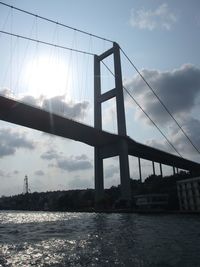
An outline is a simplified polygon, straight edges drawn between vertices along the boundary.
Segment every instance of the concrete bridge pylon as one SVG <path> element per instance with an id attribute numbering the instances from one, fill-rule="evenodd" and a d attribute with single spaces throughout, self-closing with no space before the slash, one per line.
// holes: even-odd
<path id="1" fill-rule="evenodd" d="M 122 199 L 129 200 L 131 199 L 130 180 L 129 160 L 128 155 L 128 144 L 126 139 L 127 135 L 126 130 L 126 125 L 124 101 L 121 65 L 120 52 L 120 48 L 117 43 L 113 43 L 113 47 L 103 53 L 103 54 L 94 56 L 94 127 L 97 129 L 102 130 L 102 103 L 112 98 L 116 98 L 117 125 L 118 134 L 122 137 L 120 141 L 116 143 L 111 143 L 105 146 L 95 146 L 94 159 L 95 157 L 95 200 L 97 203 L 103 199 L 104 195 L 104 178 L 103 163 L 103 159 L 115 156 L 119 156 L 120 174 L 121 191 L 121 195 Z M 101 63 L 103 60 L 113 54 L 115 87 L 111 89 L 104 93 L 102 93 L 101 86 Z"/>

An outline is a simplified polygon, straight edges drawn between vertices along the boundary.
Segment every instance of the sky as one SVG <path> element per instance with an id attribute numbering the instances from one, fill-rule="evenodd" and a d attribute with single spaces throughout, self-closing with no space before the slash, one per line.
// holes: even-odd
<path id="1" fill-rule="evenodd" d="M 200 122 L 199 118 L 200 100 L 200 59 L 199 55 L 200 39 L 200 4 L 198 0 L 170 0 L 166 1 L 156 0 L 104 0 L 100 1 L 84 0 L 58 0 L 29 0 L 7 0 L 6 3 L 33 13 L 108 39 L 117 42 L 129 57 L 168 108 L 200 151 Z M 74 53 L 69 51 L 6 35 L 0 33 L 0 53 L 1 57 L 0 72 L 0 93 L 60 114 L 93 126 L 93 57 L 88 55 Z M 30 190 L 34 192 L 60 190 L 94 188 L 94 153 L 93 148 L 81 143 L 50 135 L 37 131 L 0 121 L 0 195 L 10 195 L 22 193 L 25 174 L 28 176 Z M 13 9 L 0 5 L 0 30 L 59 45 L 92 53 L 99 54 L 110 48 L 113 44 L 59 26 L 22 13 Z M 166 135 L 183 157 L 200 162 L 200 157 L 166 112 L 123 55 L 121 55 L 123 79 L 124 85 Z M 175 154 L 166 141 L 129 97 L 125 93 L 126 122 L 128 135 L 137 141 Z M 105 187 L 119 184 L 119 161 L 117 157 L 104 160 L 104 181 Z M 114 99 L 103 104 L 103 128 L 108 131 L 116 133 L 117 126 L 116 121 L 115 103 Z M 102 92 L 113 88 L 114 83 L 112 75 L 102 65 Z M 130 174 L 132 179 L 138 179 L 138 167 L 137 159 L 130 157 Z M 152 173 L 152 162 L 142 160 L 142 175 L 143 179 Z M 163 165 L 164 175 L 172 174 L 172 168 Z M 105 62 L 112 69 L 112 57 Z M 156 173 L 159 174 L 158 164 L 156 164 Z"/>

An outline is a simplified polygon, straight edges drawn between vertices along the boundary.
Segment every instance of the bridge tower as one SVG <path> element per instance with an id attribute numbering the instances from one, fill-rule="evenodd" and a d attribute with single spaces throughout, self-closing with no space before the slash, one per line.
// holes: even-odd
<path id="1" fill-rule="evenodd" d="M 117 125 L 118 135 L 123 137 L 120 142 L 116 143 L 109 144 L 105 146 L 95 147 L 95 200 L 97 204 L 104 196 L 104 186 L 103 163 L 103 159 L 116 156 L 119 156 L 120 172 L 121 193 L 121 197 L 126 200 L 131 200 L 130 181 L 129 161 L 128 156 L 128 145 L 126 139 L 127 134 L 126 131 L 126 124 L 125 115 L 124 100 L 121 68 L 120 49 L 119 45 L 117 43 L 113 43 L 113 47 L 102 54 L 94 56 L 94 127 L 97 129 L 102 130 L 102 103 L 110 99 L 115 97 L 116 101 L 117 121 Z M 101 61 L 113 54 L 114 67 L 115 87 L 106 92 L 102 94 L 101 89 Z"/>

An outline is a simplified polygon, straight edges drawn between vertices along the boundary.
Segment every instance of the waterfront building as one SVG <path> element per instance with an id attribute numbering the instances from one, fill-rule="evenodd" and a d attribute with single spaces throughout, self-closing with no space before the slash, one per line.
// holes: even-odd
<path id="1" fill-rule="evenodd" d="M 178 195 L 179 203 L 180 210 L 185 211 L 196 211 L 200 212 L 200 177 L 195 177 L 197 178 L 193 178 L 177 181 L 177 191 Z"/>
<path id="2" fill-rule="evenodd" d="M 141 195 L 137 195 L 133 198 L 135 198 L 135 202 L 136 208 L 140 209 L 141 210 L 164 210 L 167 208 L 168 202 L 168 194 L 143 194 Z"/>

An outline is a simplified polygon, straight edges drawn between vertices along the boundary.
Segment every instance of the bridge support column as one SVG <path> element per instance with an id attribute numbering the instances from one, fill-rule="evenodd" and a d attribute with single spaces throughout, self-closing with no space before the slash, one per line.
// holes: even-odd
<path id="1" fill-rule="evenodd" d="M 160 164 L 160 173 L 161 177 L 163 177 L 162 164 L 160 162 L 159 166 Z"/>
<path id="2" fill-rule="evenodd" d="M 130 174 L 129 165 L 128 150 L 128 146 L 126 142 L 127 141 L 122 140 L 120 144 L 119 161 L 120 159 L 120 172 L 121 190 L 121 195 L 122 199 L 129 200 L 130 200 L 131 196 L 130 181 Z"/>
<path id="3" fill-rule="evenodd" d="M 139 167 L 138 165 L 139 169 L 139 178 L 141 183 L 142 183 L 142 179 L 141 166 L 141 160 L 142 159 L 138 158 L 138 163 Z"/>
<path id="4" fill-rule="evenodd" d="M 95 196 L 95 202 L 98 203 L 103 199 L 104 195 L 104 185 L 103 168 L 103 160 L 100 155 L 100 149 L 97 147 L 95 147 L 95 153 L 94 157 L 95 163 Z"/>
<path id="5" fill-rule="evenodd" d="M 126 139 L 127 136 L 126 131 L 126 125 L 124 104 L 124 100 L 122 78 L 121 68 L 120 49 L 119 45 L 117 43 L 113 43 L 113 47 L 106 51 L 102 54 L 98 56 L 96 54 L 94 57 L 94 127 L 102 131 L 102 109 L 101 104 L 106 101 L 110 99 L 115 97 L 116 101 L 117 120 L 118 134 L 122 137 L 118 144 L 116 144 L 117 148 L 117 155 L 119 155 L 120 167 L 121 194 L 121 197 L 126 200 L 131 200 L 130 175 L 129 165 L 128 150 L 128 145 Z M 103 158 L 106 158 L 106 152 L 109 152 L 110 144 L 108 144 L 103 147 L 95 147 L 95 187 L 96 201 L 100 200 L 103 196 Z M 113 54 L 114 64 L 114 68 L 115 88 L 111 88 L 110 90 L 105 93 L 101 94 L 101 61 Z"/>
<path id="6" fill-rule="evenodd" d="M 153 173 L 154 177 L 155 175 L 155 165 L 154 161 L 152 161 Z"/>

